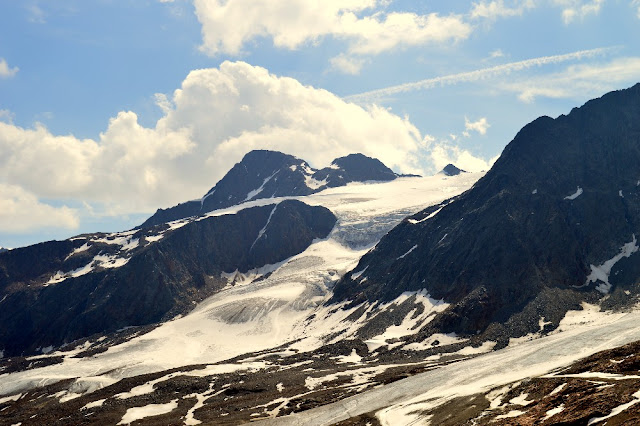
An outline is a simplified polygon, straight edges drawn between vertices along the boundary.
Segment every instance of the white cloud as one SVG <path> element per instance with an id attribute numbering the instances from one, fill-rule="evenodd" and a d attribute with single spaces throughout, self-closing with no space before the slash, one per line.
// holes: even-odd
<path id="1" fill-rule="evenodd" d="M 535 2 L 532 0 L 526 0 L 514 2 L 513 6 L 506 6 L 504 0 L 483 1 L 485 0 L 473 4 L 470 14 L 472 19 L 480 19 L 495 20 L 499 18 L 504 18 L 516 16 L 521 16 L 526 10 L 535 8 Z"/>
<path id="2" fill-rule="evenodd" d="M 496 49 L 491 52 L 490 51 L 489 57 L 492 59 L 500 58 L 505 56 L 502 50 L 500 49 Z"/>
<path id="3" fill-rule="evenodd" d="M 343 54 L 341 54 L 329 60 L 333 69 L 341 72 L 347 74 L 355 75 L 359 74 L 365 62 L 365 60 L 361 58 L 350 56 Z"/>
<path id="4" fill-rule="evenodd" d="M 154 99 L 157 106 L 166 114 L 170 112 L 172 110 L 173 106 L 171 102 L 168 98 L 166 94 L 162 93 L 158 93 L 154 94 Z"/>
<path id="5" fill-rule="evenodd" d="M 637 16 L 640 20 L 640 0 L 632 0 L 630 5 L 633 7 L 637 8 Z"/>
<path id="6" fill-rule="evenodd" d="M 457 167 L 466 171 L 473 172 L 485 171 L 490 169 L 499 156 L 486 160 L 482 158 L 475 156 L 469 151 L 452 144 L 449 142 L 442 141 L 431 146 L 430 155 L 430 159 L 437 171 L 442 170 L 448 164 L 453 164 Z"/>
<path id="7" fill-rule="evenodd" d="M 587 1 L 579 0 L 554 0 L 555 4 L 562 7 L 562 19 L 565 24 L 570 24 L 576 19 L 583 19 L 589 15 L 598 15 L 605 0 L 591 0 Z"/>
<path id="8" fill-rule="evenodd" d="M 18 186 L 40 198 L 85 201 L 114 214 L 147 212 L 200 196 L 214 184 L 248 151 L 254 149 L 278 150 L 301 157 L 318 167 L 325 166 L 336 157 L 356 152 L 376 157 L 400 172 L 421 173 L 416 154 L 422 143 L 420 133 L 408 120 L 376 106 L 366 108 L 346 102 L 329 92 L 303 85 L 295 79 L 272 75 L 265 69 L 240 62 L 225 62 L 218 68 L 192 71 L 172 96 L 160 99 L 166 113 L 152 129 L 141 126 L 134 112 L 122 112 L 111 119 L 106 130 L 96 140 L 54 135 L 41 124 L 30 130 L 0 121 L 0 183 Z"/>
<path id="9" fill-rule="evenodd" d="M 593 97 L 612 90 L 619 89 L 622 85 L 637 82 L 640 77 L 640 57 L 629 57 L 625 58 L 617 58 L 607 63 L 583 65 L 573 65 L 558 73 L 537 76 L 524 80 L 501 84 L 499 88 L 518 94 L 518 98 L 524 102 L 532 102 L 538 97 L 583 99 L 587 97 Z"/>
<path id="10" fill-rule="evenodd" d="M 20 68 L 16 67 L 10 68 L 5 58 L 0 58 L 0 78 L 10 78 L 16 75 Z"/>
<path id="11" fill-rule="evenodd" d="M 304 45 L 318 43 L 324 37 L 330 36 L 348 42 L 348 52 L 353 55 L 372 55 L 398 48 L 436 43 L 454 42 L 467 38 L 472 30 L 460 15 L 441 16 L 435 13 L 421 15 L 405 12 L 384 12 L 387 0 L 194 0 L 196 14 L 202 26 L 203 42 L 201 49 L 210 55 L 225 54 L 240 55 L 247 44 L 263 37 L 271 38 L 276 47 L 294 50 Z"/>
<path id="12" fill-rule="evenodd" d="M 465 119 L 465 127 L 466 131 L 475 131 L 482 135 L 485 135 L 490 125 L 485 117 L 483 117 L 478 120 L 474 122 L 470 122 L 466 116 Z"/>
<path id="13" fill-rule="evenodd" d="M 370 91 L 346 97 L 345 99 L 357 102 L 365 102 L 399 93 L 428 89 L 439 86 L 452 85 L 463 82 L 471 82 L 491 78 L 510 73 L 549 64 L 555 64 L 573 60 L 579 60 L 604 55 L 617 48 L 614 47 L 579 51 L 561 55 L 541 57 L 476 70 L 417 81 Z"/>
<path id="14" fill-rule="evenodd" d="M 79 225 L 79 220 L 76 211 L 65 206 L 58 208 L 39 202 L 36 196 L 15 185 L 9 185 L 0 183 L 0 232 L 13 233 L 17 233 L 35 230 L 48 227 L 52 227 L 70 229 L 76 229 Z"/>

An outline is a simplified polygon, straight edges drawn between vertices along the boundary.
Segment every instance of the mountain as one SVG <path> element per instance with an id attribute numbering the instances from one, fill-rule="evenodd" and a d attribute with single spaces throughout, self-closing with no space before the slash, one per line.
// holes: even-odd
<path id="1" fill-rule="evenodd" d="M 137 287 L 145 294 L 157 271 L 165 277 L 201 276 L 208 293 L 191 293 L 174 283 L 172 289 L 190 306 L 172 310 L 146 327 L 109 328 L 38 356 L 6 356 L 0 345 L 0 423 L 83 424 L 303 424 L 307 425 L 404 424 L 636 424 L 639 417 L 638 364 L 640 309 L 640 245 L 637 241 L 640 198 L 640 86 L 608 94 L 557 118 L 542 117 L 521 129 L 489 172 L 355 184 L 297 197 L 309 204 L 330 210 L 335 217 L 327 216 L 328 235 L 302 245 L 296 237 L 306 226 L 289 227 L 291 218 L 270 231 L 285 200 L 274 209 L 274 199 L 254 200 L 240 206 L 125 233 L 86 236 L 37 248 L 18 259 L 0 253 L 0 262 L 14 279 L 0 294 L 0 315 L 16 301 L 14 293 L 32 294 L 37 307 L 45 289 L 63 288 L 81 277 L 128 268 L 147 251 L 158 261 L 128 282 L 133 288 L 108 309 L 96 304 L 103 319 L 132 305 L 147 308 L 136 301 Z M 36 317 L 41 328 L 56 335 L 74 320 L 65 310 L 74 306 L 73 294 L 62 294 L 48 317 L 52 325 L 42 321 L 41 310 L 21 317 L 20 326 L 36 340 L 27 320 Z M 83 307 L 89 313 L 96 302 L 111 300 L 98 285 Z M 274 247 L 286 249 L 294 242 L 301 245 L 282 261 L 275 262 Z M 7 322 L 18 340 L 17 309 L 0 319 Z M 87 281 L 73 292 L 92 291 L 93 282 Z M 283 239 L 257 255 L 256 247 Z M 213 234 L 199 227 L 202 221 L 217 229 Z M 82 261 L 74 259 L 102 243 Z M 19 302 L 22 310 L 29 311 L 32 303 Z M 249 227 L 250 237 L 238 238 Z"/>
<path id="2" fill-rule="evenodd" d="M 436 333 L 455 333 L 478 342 L 486 340 L 498 341 L 496 348 L 506 345 L 509 338 L 554 330 L 569 309 L 580 309 L 581 302 L 595 303 L 606 295 L 603 307 L 631 306 L 639 298 L 640 260 L 637 239 L 640 233 L 640 84 L 629 89 L 613 92 L 557 118 L 541 117 L 524 127 L 509 144 L 491 170 L 464 194 L 409 217 L 384 237 L 335 287 L 332 303 L 347 301 L 352 305 L 390 301 L 409 291 L 426 291 L 433 298 L 450 304 L 422 327 L 412 340 L 419 342 Z"/>
<path id="3" fill-rule="evenodd" d="M 447 176 L 455 176 L 461 173 L 468 173 L 452 164 L 448 164 L 438 173 Z"/>
<path id="4" fill-rule="evenodd" d="M 244 228 L 236 224 L 256 222 L 245 247 L 254 243 L 276 200 L 258 200 L 229 209 L 144 230 L 106 235 L 88 235 L 72 241 L 74 250 L 99 243 L 113 242 L 113 257 L 128 258 L 126 249 L 138 244 L 135 249 L 151 250 L 159 257 L 158 268 L 181 270 L 188 258 L 199 264 L 218 263 L 203 249 L 204 241 L 230 251 L 227 265 L 206 273 L 209 279 L 221 278 L 221 282 L 204 301 L 185 292 L 180 296 L 193 308 L 183 315 L 165 314 L 159 323 L 89 335 L 68 345 L 49 348 L 50 343 L 38 342 L 48 353 L 35 356 L 16 356 L 17 351 L 0 355 L 0 424 L 86 424 L 118 424 L 138 412 L 141 424 L 245 424 L 253 420 L 310 409 L 423 370 L 426 356 L 420 351 L 369 351 L 366 343 L 353 340 L 345 331 L 351 312 L 324 305 L 336 280 L 354 267 L 360 257 L 386 233 L 407 216 L 469 188 L 481 175 L 469 173 L 443 180 L 440 176 L 417 178 L 397 178 L 392 181 L 350 185 L 297 198 L 303 202 L 332 210 L 338 220 L 327 237 L 317 237 L 304 251 L 275 264 L 242 273 L 231 258 L 243 257 L 235 242 L 194 227 L 187 235 L 177 233 L 212 219 L 225 218 L 224 229 L 237 234 Z M 33 288 L 43 281 L 62 279 L 96 258 L 91 252 L 84 261 L 68 266 L 51 265 L 43 278 L 29 282 Z M 145 280 L 155 277 L 153 268 L 129 283 L 131 289 L 124 303 L 112 307 L 116 311 L 136 304 L 136 288 L 146 290 Z M 286 249 L 301 227 L 268 229 L 262 234 L 267 241 L 278 238 L 273 232 L 282 233 L 278 246 Z M 10 301 L 0 290 L 0 315 Z M 100 290 L 88 302 L 88 306 L 104 298 Z M 70 278 L 46 287 L 63 289 Z M 254 213 L 252 206 L 267 205 L 263 210 Z M 65 301 L 55 313 L 64 316 Z M 64 249 L 57 258 L 67 257 L 70 249 Z M 398 303 L 387 307 L 401 313 Z M 278 221 L 278 206 L 270 222 Z M 66 325 L 50 316 L 59 328 Z M 24 270 L 32 264 L 25 257 Z M 113 313 L 102 309 L 104 318 Z M 135 261 L 132 257 L 120 270 Z M 45 259 L 45 249 L 37 255 Z M 78 251 L 67 262 L 84 252 Z M 454 354 L 446 362 L 457 359 Z"/>
<path id="5" fill-rule="evenodd" d="M 230 284 L 226 274 L 249 271 L 275 264 L 303 251 L 316 239 L 327 237 L 337 219 L 327 208 L 309 206 L 297 200 L 286 200 L 278 204 L 247 208 L 236 213 L 210 217 L 124 233 L 84 235 L 63 241 L 53 241 L 13 250 L 0 254 L 0 294 L 4 295 L 0 307 L 0 347 L 6 356 L 33 353 L 42 348 L 51 348 L 97 333 L 109 333 L 126 327 L 146 325 L 164 321 L 191 310 L 195 304 Z"/>
<path id="6" fill-rule="evenodd" d="M 6 252 L 9 251 L 8 249 L 1 247 L 0 248 L 0 253 Z"/>
<path id="7" fill-rule="evenodd" d="M 377 181 L 391 181 L 399 176 L 378 160 L 359 154 L 354 154 L 335 159 L 330 166 L 319 170 L 312 169 L 305 161 L 283 153 L 265 150 L 255 150 L 246 154 L 240 162 L 234 165 L 228 173 L 210 190 L 199 200 L 189 201 L 167 209 L 160 209 L 139 227 L 144 228 L 171 221 L 199 215 L 215 210 L 258 199 L 288 196 L 303 196 L 318 192 L 327 188 L 342 186 L 352 182 Z"/>

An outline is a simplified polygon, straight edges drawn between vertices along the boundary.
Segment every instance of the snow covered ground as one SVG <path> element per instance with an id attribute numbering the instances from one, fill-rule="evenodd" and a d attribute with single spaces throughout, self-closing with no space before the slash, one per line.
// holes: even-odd
<path id="1" fill-rule="evenodd" d="M 452 364 L 374 389 L 338 402 L 289 416 L 262 421 L 256 424 L 281 425 L 329 425 L 361 414 L 375 412 L 376 416 L 383 425 L 430 425 L 429 417 L 422 413 L 427 410 L 439 406 L 455 398 L 477 394 L 527 378 L 539 376 L 568 365 L 577 360 L 603 350 L 620 346 L 640 339 L 640 310 L 624 313 L 602 313 L 596 306 L 585 305 L 583 311 L 570 311 L 562 322 L 558 330 L 549 336 L 516 343 L 504 349 Z"/>
<path id="2" fill-rule="evenodd" d="M 359 183 L 331 189 L 306 197 L 294 197 L 308 204 L 326 206 L 338 217 L 338 223 L 328 239 L 315 242 L 304 252 L 278 265 L 267 265 L 246 277 L 229 270 L 224 275 L 230 284 L 222 291 L 202 302 L 190 314 L 166 323 L 152 331 L 109 349 L 105 352 L 86 358 L 70 358 L 74 353 L 67 353 L 62 363 L 21 372 L 0 375 L 0 395 L 13 395 L 34 387 L 46 385 L 68 378 L 79 378 L 62 398 L 69 399 L 114 383 L 120 379 L 187 365 L 216 363 L 246 353 L 275 347 L 297 338 L 305 338 L 300 349 L 309 350 L 321 344 L 319 337 L 327 334 L 337 323 L 324 324 L 317 321 L 310 328 L 303 320 L 316 311 L 329 295 L 332 284 L 356 265 L 360 257 L 377 242 L 379 238 L 406 216 L 458 194 L 469 188 L 482 175 L 478 174 L 463 174 L 453 177 L 401 178 L 385 183 Z M 261 199 L 230 208 L 211 212 L 208 216 L 234 213 L 243 208 L 277 203 L 283 199 Z M 255 282 L 250 280 L 270 271 L 268 278 Z M 186 220 L 176 221 L 173 227 L 184 225 Z M 55 352 L 46 356 L 62 355 Z"/>

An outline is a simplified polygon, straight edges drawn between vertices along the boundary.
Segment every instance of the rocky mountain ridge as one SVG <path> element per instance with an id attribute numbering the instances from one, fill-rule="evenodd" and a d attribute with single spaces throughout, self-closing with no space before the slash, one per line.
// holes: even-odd
<path id="1" fill-rule="evenodd" d="M 334 290 L 333 302 L 350 301 L 352 306 L 364 302 L 390 301 L 406 291 L 426 290 L 432 297 L 452 304 L 424 326 L 414 339 L 421 341 L 435 333 L 447 333 L 499 342 L 498 347 L 505 345 L 509 338 L 554 329 L 568 309 L 578 309 L 583 301 L 596 302 L 607 294 L 606 306 L 628 306 L 636 302 L 640 289 L 640 258 L 637 241 L 640 230 L 640 89 L 640 84 L 629 89 L 610 93 L 556 119 L 542 117 L 525 126 L 506 148 L 491 170 L 466 193 L 409 217 L 385 236 L 373 250 L 362 258 L 358 266 L 338 283 Z"/>
<path id="2" fill-rule="evenodd" d="M 53 348 L 96 333 L 109 333 L 126 327 L 153 324 L 190 311 L 195 304 L 229 284 L 224 273 L 245 272 L 280 262 L 306 249 L 314 239 L 327 237 L 337 219 L 327 208 L 312 207 L 295 200 L 286 200 L 276 204 L 247 208 L 236 213 L 191 220 L 121 233 L 84 235 L 63 241 L 53 241 L 13 250 L 0 254 L 0 294 L 4 294 L 0 304 L 0 348 L 6 356 L 33 353 L 48 347 Z"/>
<path id="3" fill-rule="evenodd" d="M 335 159 L 329 166 L 319 170 L 314 169 L 305 161 L 281 152 L 262 150 L 255 150 L 246 154 L 240 162 L 233 166 L 227 174 L 199 200 L 189 201 L 167 209 L 160 209 L 140 226 L 142 228 L 202 214 L 257 199 L 287 196 L 303 196 L 322 191 L 327 188 L 342 186 L 352 182 L 377 181 L 391 181 L 399 176 L 378 160 L 361 154 L 352 154 Z"/>

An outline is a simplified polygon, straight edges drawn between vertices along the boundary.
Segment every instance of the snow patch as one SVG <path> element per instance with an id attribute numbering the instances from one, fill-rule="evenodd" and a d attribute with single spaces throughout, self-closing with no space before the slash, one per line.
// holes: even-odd
<path id="1" fill-rule="evenodd" d="M 537 188 L 536 190 L 535 188 L 532 192 L 533 195 L 537 194 L 538 192 Z"/>
<path id="2" fill-rule="evenodd" d="M 536 401 L 534 400 L 528 400 L 527 401 L 528 393 L 523 393 L 517 397 L 513 398 L 509 401 L 510 404 L 517 405 L 526 406 Z"/>
<path id="3" fill-rule="evenodd" d="M 22 393 L 19 394 L 0 398 L 0 404 L 2 404 L 8 402 L 18 401 L 23 395 Z"/>
<path id="4" fill-rule="evenodd" d="M 539 330 L 541 333 L 544 329 L 546 325 L 549 325 L 553 323 L 549 321 L 545 321 L 545 317 L 543 316 L 541 317 L 540 317 L 538 325 L 539 325 Z"/>
<path id="5" fill-rule="evenodd" d="M 325 186 L 327 183 L 327 178 L 323 179 L 325 180 L 319 181 L 310 176 L 305 176 L 305 183 L 308 188 L 312 190 L 316 190 L 321 187 Z"/>
<path id="6" fill-rule="evenodd" d="M 444 334 L 440 333 L 436 333 L 421 342 L 412 343 L 403 347 L 402 350 L 406 350 L 419 351 L 424 350 L 431 349 L 436 346 L 446 346 L 459 343 L 465 342 L 467 340 L 459 338 L 455 333 L 450 333 Z"/>
<path id="7" fill-rule="evenodd" d="M 351 279 L 355 281 L 356 280 L 357 280 L 365 273 L 369 266 L 368 264 L 365 268 L 357 272 L 351 274 Z"/>
<path id="8" fill-rule="evenodd" d="M 71 257 L 77 254 L 85 251 L 89 249 L 91 247 L 90 246 L 87 241 L 82 246 L 75 249 L 65 258 L 65 261 Z"/>
<path id="9" fill-rule="evenodd" d="M 202 197 L 200 201 L 201 203 L 201 209 L 203 205 L 205 200 L 209 197 L 213 195 L 215 193 L 216 189 L 214 188 L 211 192 L 207 193 L 204 197 Z"/>
<path id="10" fill-rule="evenodd" d="M 106 268 L 118 268 L 125 265 L 130 260 L 127 258 L 122 258 L 115 255 L 98 255 L 94 257 L 93 262 L 97 262 L 99 267 Z"/>
<path id="11" fill-rule="evenodd" d="M 639 249 L 635 235 L 634 233 L 632 241 L 624 245 L 621 249 L 620 253 L 602 264 L 598 266 L 591 264 L 591 273 L 587 278 L 585 285 L 588 285 L 592 282 L 600 281 L 601 283 L 596 286 L 597 290 L 604 294 L 608 294 L 612 287 L 609 281 L 609 277 L 611 270 L 616 263 L 625 257 L 628 258 Z"/>
<path id="12" fill-rule="evenodd" d="M 279 171 L 280 170 L 276 170 L 273 174 L 263 180 L 263 182 L 260 187 L 249 192 L 246 197 L 244 201 L 248 201 L 252 199 L 263 191 L 264 187 Z"/>
<path id="13" fill-rule="evenodd" d="M 550 394 L 549 392 L 549 396 L 552 396 L 562 391 L 568 384 L 569 383 L 564 383 L 556 387 Z"/>
<path id="14" fill-rule="evenodd" d="M 507 413 L 495 417 L 496 420 L 501 419 L 517 417 L 521 415 L 527 413 L 524 411 L 516 410 L 512 410 Z"/>
<path id="15" fill-rule="evenodd" d="M 619 414 L 640 402 L 640 390 L 632 395 L 635 399 L 627 403 L 621 405 L 613 409 L 609 415 L 601 417 L 595 418 L 590 419 L 587 425 L 589 426 L 593 424 L 598 423 L 615 416 Z"/>
<path id="16" fill-rule="evenodd" d="M 396 260 L 399 260 L 404 258 L 409 254 L 415 250 L 418 246 L 419 245 L 415 245 L 405 253 L 397 258 Z"/>
<path id="17" fill-rule="evenodd" d="M 583 190 L 582 188 L 578 186 L 576 192 L 568 196 L 564 197 L 565 200 L 574 200 L 580 196 L 583 192 Z"/>
<path id="18" fill-rule="evenodd" d="M 106 400 L 107 399 L 103 399 L 92 402 L 91 402 L 82 407 L 81 410 L 86 410 L 91 408 L 100 407 L 103 405 Z"/>
<path id="19" fill-rule="evenodd" d="M 140 407 L 129 408 L 121 420 L 117 425 L 126 425 L 138 420 L 148 417 L 156 416 L 169 413 L 178 407 L 178 400 L 177 399 L 165 404 L 151 404 L 146 406 Z"/>
<path id="20" fill-rule="evenodd" d="M 408 219 L 408 222 L 412 224 L 414 224 L 421 223 L 434 217 L 441 211 L 443 207 L 441 207 L 424 218 L 419 220 L 412 219 Z"/>
<path id="21" fill-rule="evenodd" d="M 273 215 L 275 212 L 278 206 L 278 204 L 276 204 L 273 208 L 268 218 L 266 223 L 262 229 L 259 232 L 257 237 L 253 243 L 250 249 L 251 251 L 259 239 L 263 236 L 271 220 Z"/>
<path id="22" fill-rule="evenodd" d="M 356 349 L 352 349 L 352 350 L 351 354 L 347 356 L 342 356 L 334 357 L 331 359 L 335 359 L 337 363 L 352 363 L 357 364 L 361 363 L 362 359 L 362 357 L 357 354 Z"/>
<path id="23" fill-rule="evenodd" d="M 562 404 L 557 407 L 547 411 L 545 414 L 545 417 L 541 420 L 546 420 L 563 411 L 564 409 L 564 404 Z"/>

